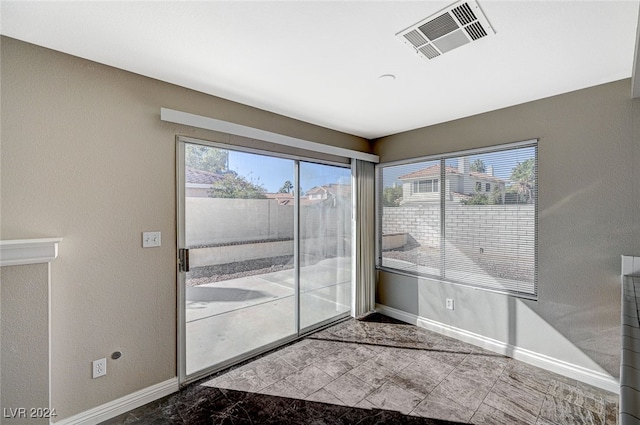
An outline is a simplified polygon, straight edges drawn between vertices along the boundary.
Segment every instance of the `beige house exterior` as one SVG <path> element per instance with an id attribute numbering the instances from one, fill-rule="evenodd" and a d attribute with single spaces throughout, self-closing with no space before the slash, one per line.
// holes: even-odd
<path id="1" fill-rule="evenodd" d="M 505 184 L 504 180 L 493 175 L 493 166 L 488 166 L 488 173 L 482 173 L 470 171 L 469 161 L 468 157 L 463 157 L 458 160 L 458 167 L 445 166 L 445 200 L 458 202 L 476 194 L 489 194 L 499 191 L 504 201 Z M 400 205 L 408 205 L 429 202 L 438 202 L 440 198 L 440 190 L 442 190 L 440 165 L 436 164 L 399 177 L 402 182 L 403 194 Z"/>

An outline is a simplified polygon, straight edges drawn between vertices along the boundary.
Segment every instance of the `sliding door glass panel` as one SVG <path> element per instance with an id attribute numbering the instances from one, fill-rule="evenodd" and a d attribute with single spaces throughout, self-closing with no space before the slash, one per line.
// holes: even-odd
<path id="1" fill-rule="evenodd" d="M 352 266 L 351 247 L 351 170 L 347 168 L 310 163 L 301 161 L 299 166 L 300 208 L 299 224 L 300 228 L 300 329 L 310 328 L 343 314 L 350 312 L 351 298 L 351 270 Z"/>
<path id="2" fill-rule="evenodd" d="M 454 169 L 448 169 L 443 185 L 440 161 L 424 161 L 380 168 L 381 186 L 380 199 L 381 217 L 380 266 L 403 271 L 439 277 L 442 263 L 441 210 L 442 190 L 446 200 L 456 195 L 457 175 L 448 173 Z"/>
<path id="3" fill-rule="evenodd" d="M 276 342 L 296 335 L 294 273 L 294 161 L 194 144 L 185 143 L 184 191 L 185 247 L 189 249 L 190 267 L 185 280 L 185 350 L 187 375 L 232 361 Z"/>

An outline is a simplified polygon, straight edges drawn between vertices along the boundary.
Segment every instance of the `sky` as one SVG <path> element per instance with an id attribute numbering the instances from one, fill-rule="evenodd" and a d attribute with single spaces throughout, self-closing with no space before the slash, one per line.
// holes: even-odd
<path id="1" fill-rule="evenodd" d="M 294 183 L 294 160 L 229 150 L 229 169 L 236 172 L 254 184 L 260 184 L 270 193 L 278 192 L 287 180 Z M 346 168 L 300 161 L 300 174 L 302 193 L 314 187 L 334 183 L 350 184 L 351 168 Z M 469 156 L 470 163 L 477 159 L 482 160 L 486 167 L 494 166 L 494 176 L 508 180 L 514 167 L 528 159 L 535 156 L 535 147 L 524 147 L 509 150 L 479 154 Z M 422 162 L 392 166 L 382 167 L 383 187 L 388 187 L 400 183 L 398 177 L 438 163 L 438 161 L 422 161 Z M 458 158 L 451 158 L 446 160 L 447 165 L 457 167 Z"/>
<path id="2" fill-rule="evenodd" d="M 234 151 L 229 151 L 229 168 L 254 183 L 262 184 L 269 193 L 278 192 L 283 186 L 284 182 L 288 180 L 294 183 L 294 164 L 293 160 L 246 153 Z M 306 191 L 316 186 L 333 183 L 350 183 L 351 168 L 346 168 L 310 163 L 301 161 L 300 175 L 302 191 Z"/>

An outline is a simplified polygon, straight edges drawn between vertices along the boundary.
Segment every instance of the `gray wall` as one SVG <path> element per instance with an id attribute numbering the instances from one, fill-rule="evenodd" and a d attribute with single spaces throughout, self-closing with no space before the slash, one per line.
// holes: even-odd
<path id="1" fill-rule="evenodd" d="M 175 167 L 176 135 L 180 135 L 304 156 L 310 153 L 267 143 L 200 130 L 160 121 L 161 106 L 225 120 L 299 138 L 367 152 L 371 148 L 366 140 L 295 120 L 3 37 L 1 42 L 1 152 L 0 174 L 2 195 L 0 236 L 3 240 L 63 236 L 58 258 L 51 266 L 51 334 L 52 406 L 57 409 L 58 421 L 176 376 L 176 242 Z M 108 376 L 91 380 L 91 361 L 108 356 L 117 349 L 124 354 L 118 361 L 108 360 Z M 141 231 L 162 231 L 162 248 L 141 249 Z M 40 362 L 39 352 L 24 352 L 24 364 Z M 6 381 L 3 375 L 2 392 L 22 383 Z M 15 307 L 28 311 L 32 306 L 21 300 Z M 34 318 L 27 316 L 23 325 L 28 326 Z"/>
<path id="2" fill-rule="evenodd" d="M 0 267 L 0 307 L 2 314 L 0 324 L 0 380 L 2 384 L 1 401 L 3 423 L 16 424 L 28 422 L 32 424 L 47 424 L 48 418 L 29 418 L 30 408 L 49 408 L 49 337 L 48 320 L 49 264 L 29 265 Z M 26 409 L 24 416 L 18 409 Z"/>
<path id="3" fill-rule="evenodd" d="M 384 162 L 530 139 L 539 138 L 539 295 L 538 302 L 382 272 L 379 273 L 378 302 L 432 320 L 456 327 L 597 371 L 605 371 L 614 376 L 619 375 L 620 271 L 620 254 L 636 255 L 640 253 L 640 147 L 640 100 L 630 99 L 630 80 L 623 80 L 554 97 L 387 137 L 374 141 L 374 150 Z M 455 311 L 445 311 L 445 298 L 455 298 Z"/>

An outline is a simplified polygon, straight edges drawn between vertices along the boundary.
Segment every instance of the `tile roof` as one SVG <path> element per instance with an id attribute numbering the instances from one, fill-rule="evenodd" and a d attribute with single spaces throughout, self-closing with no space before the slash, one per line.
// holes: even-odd
<path id="1" fill-rule="evenodd" d="M 490 174 L 475 172 L 471 171 L 470 174 L 473 177 L 481 178 L 487 180 L 489 180 L 497 182 L 503 182 L 506 180 L 501 179 L 501 178 L 489 175 Z"/>
<path id="2" fill-rule="evenodd" d="M 273 199 L 277 201 L 279 206 L 280 205 L 293 205 L 294 201 L 294 194 L 292 193 L 265 193 L 266 198 L 269 199 Z"/>
<path id="3" fill-rule="evenodd" d="M 440 165 L 436 164 L 413 172 L 402 176 L 398 177 L 399 180 L 403 180 L 419 178 L 424 177 L 435 177 L 440 175 Z M 476 178 L 498 182 L 504 182 L 504 180 L 500 178 L 484 173 L 482 173 L 471 171 L 469 175 Z M 461 174 L 457 168 L 452 166 L 445 166 L 445 174 Z"/>
<path id="4" fill-rule="evenodd" d="M 423 169 L 398 177 L 400 180 L 417 178 L 421 177 L 436 176 L 440 176 L 440 166 L 439 164 L 433 165 Z M 459 174 L 457 167 L 447 166 L 445 168 L 445 173 L 449 174 L 453 173 L 455 174 Z"/>
<path id="5" fill-rule="evenodd" d="M 185 183 L 202 184 L 211 184 L 222 179 L 222 175 L 215 173 L 209 172 L 188 167 L 185 167 Z"/>

